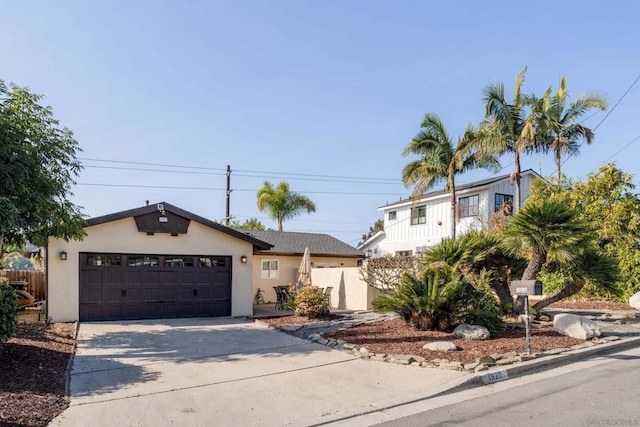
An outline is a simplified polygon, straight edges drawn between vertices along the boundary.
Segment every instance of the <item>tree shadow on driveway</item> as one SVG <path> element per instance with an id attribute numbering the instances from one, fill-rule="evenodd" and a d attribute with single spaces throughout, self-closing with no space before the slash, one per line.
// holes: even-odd
<path id="1" fill-rule="evenodd" d="M 78 346 L 71 373 L 71 389 L 73 397 L 112 393 L 130 387 L 155 381 L 162 381 L 172 376 L 172 372 L 181 370 L 198 382 L 198 370 L 212 374 L 220 362 L 233 362 L 236 369 L 249 366 L 247 375 L 255 374 L 263 359 L 282 358 L 282 365 L 277 360 L 275 368 L 271 363 L 269 369 L 276 370 L 284 366 L 294 369 L 301 364 L 311 363 L 304 358 L 313 353 L 334 353 L 327 359 L 336 360 L 336 352 L 326 347 L 296 338 L 249 321 L 227 318 L 208 318 L 204 319 L 178 319 L 154 321 L 81 323 L 78 338 Z M 339 358 L 344 360 L 350 357 L 341 352 Z M 192 364 L 199 364 L 201 368 L 192 369 Z M 179 366 L 190 364 L 184 368 Z"/>

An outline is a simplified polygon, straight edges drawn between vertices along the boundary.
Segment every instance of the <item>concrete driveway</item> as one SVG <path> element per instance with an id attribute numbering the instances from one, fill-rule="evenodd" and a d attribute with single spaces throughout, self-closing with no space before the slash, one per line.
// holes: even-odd
<path id="1" fill-rule="evenodd" d="M 176 425 L 202 426 L 219 425 L 311 425 L 320 424 L 428 396 L 445 389 L 466 374 L 459 372 L 360 360 L 346 353 L 290 336 L 249 321 L 227 318 L 200 318 L 120 322 L 84 323 L 80 325 L 77 352 L 73 362 L 70 386 L 71 406 L 50 424 L 56 426 L 153 426 Z"/>

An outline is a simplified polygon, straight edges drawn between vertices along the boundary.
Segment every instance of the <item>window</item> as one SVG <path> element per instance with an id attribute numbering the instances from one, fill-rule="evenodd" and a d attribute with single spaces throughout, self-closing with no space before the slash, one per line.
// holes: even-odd
<path id="1" fill-rule="evenodd" d="M 128 256 L 128 267 L 158 267 L 159 263 L 158 257 L 140 256 Z"/>
<path id="2" fill-rule="evenodd" d="M 261 278 L 266 279 L 278 279 L 278 260 L 263 260 L 261 268 Z"/>
<path id="3" fill-rule="evenodd" d="M 185 256 L 166 256 L 164 260 L 164 267 L 194 267 L 194 258 Z"/>
<path id="4" fill-rule="evenodd" d="M 87 257 L 87 265 L 90 266 L 121 266 L 121 255 L 91 255 Z"/>
<path id="5" fill-rule="evenodd" d="M 396 256 L 400 256 L 407 257 L 414 255 L 413 254 L 412 250 L 405 250 L 403 251 L 396 251 L 395 254 Z"/>
<path id="6" fill-rule="evenodd" d="M 426 223 L 426 207 L 427 206 L 423 205 L 422 206 L 418 206 L 411 209 L 411 225 L 424 224 Z"/>
<path id="7" fill-rule="evenodd" d="M 459 210 L 461 218 L 475 216 L 479 214 L 479 195 L 474 195 L 472 196 L 464 197 L 459 199 Z"/>
<path id="8" fill-rule="evenodd" d="M 388 214 L 388 220 L 396 220 L 397 216 L 397 212 L 395 211 L 390 211 Z"/>
<path id="9" fill-rule="evenodd" d="M 365 251 L 365 257 L 369 258 L 372 257 L 373 253 L 374 252 L 370 249 L 369 249 Z"/>
<path id="10" fill-rule="evenodd" d="M 226 263 L 226 259 L 223 257 L 199 257 L 199 267 L 204 268 L 208 268 L 225 267 Z"/>
<path id="11" fill-rule="evenodd" d="M 504 210 L 505 213 L 512 214 L 513 206 L 513 196 L 509 195 L 496 193 L 495 196 L 495 210 L 496 212 Z"/>

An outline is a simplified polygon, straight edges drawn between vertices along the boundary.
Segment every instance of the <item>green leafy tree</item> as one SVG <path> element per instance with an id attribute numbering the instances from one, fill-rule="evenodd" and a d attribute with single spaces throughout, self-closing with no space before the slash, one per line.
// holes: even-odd
<path id="1" fill-rule="evenodd" d="M 445 182 L 445 189 L 451 193 L 451 235 L 454 239 L 456 235 L 456 208 L 457 202 L 455 180 L 456 176 L 476 168 L 484 168 L 494 170 L 499 169 L 499 163 L 497 157 L 479 149 L 475 141 L 474 129 L 472 125 L 468 126 L 463 136 L 454 145 L 444 125 L 438 116 L 432 113 L 427 113 L 422 121 L 421 130 L 403 150 L 403 156 L 418 155 L 419 159 L 411 162 L 404 167 L 402 173 L 402 181 L 405 186 L 414 186 L 412 197 L 416 200 L 425 192 L 435 185 L 443 181 Z"/>
<path id="2" fill-rule="evenodd" d="M 514 211 L 519 211 L 521 204 L 521 155 L 528 151 L 535 151 L 541 149 L 540 140 L 540 133 L 544 132 L 543 127 L 544 123 L 541 119 L 541 113 L 548 99 L 550 89 L 539 99 L 532 95 L 523 94 L 522 89 L 525 79 L 527 67 L 524 67 L 518 75 L 515 83 L 513 100 L 507 100 L 503 83 L 497 83 L 486 87 L 483 91 L 483 98 L 486 118 L 482 125 L 483 129 L 481 143 L 486 149 L 491 150 L 497 154 L 512 153 L 514 157 L 514 170 L 511 176 L 512 182 L 515 186 Z"/>
<path id="3" fill-rule="evenodd" d="M 39 246 L 46 245 L 48 236 L 66 239 L 81 239 L 84 235 L 84 221 L 79 209 L 68 200 L 74 180 L 81 170 L 81 166 L 76 156 L 80 149 L 70 129 L 59 127 L 51 108 L 40 106 L 41 96 L 13 84 L 8 87 L 0 80 L 0 213 L 0 254 L 4 252 L 3 248 L 7 243 L 21 246 L 27 241 Z"/>
<path id="4" fill-rule="evenodd" d="M 5 342 L 15 334 L 15 330 L 18 322 L 18 307 L 17 296 L 13 288 L 9 284 L 5 277 L 0 277 L 0 343 Z"/>
<path id="5" fill-rule="evenodd" d="M 373 226 L 369 227 L 369 232 L 368 230 L 367 234 L 363 234 L 361 240 L 360 244 L 365 242 L 366 241 L 376 233 L 380 231 L 384 230 L 384 223 L 383 219 L 379 219 L 377 220 L 376 220 Z"/>
<path id="6" fill-rule="evenodd" d="M 625 299 L 634 293 L 640 291 L 640 200 L 635 190 L 631 175 L 624 172 L 612 164 L 605 164 L 583 182 L 563 180 L 553 183 L 540 180 L 532 184 L 530 201 L 555 200 L 570 207 L 576 211 L 579 219 L 590 225 L 591 235 L 597 248 L 606 255 L 613 258 L 617 264 L 620 272 L 619 278 L 615 283 Z M 594 289 L 587 284 L 586 289 Z"/>
<path id="7" fill-rule="evenodd" d="M 249 230 L 256 230 L 265 231 L 265 226 L 256 218 L 249 218 L 243 223 L 238 222 L 240 221 L 232 220 L 229 227 L 234 229 Z"/>
<path id="8" fill-rule="evenodd" d="M 588 111 L 594 108 L 603 110 L 607 109 L 607 103 L 602 96 L 595 94 L 586 94 L 577 98 L 567 106 L 567 88 L 566 79 L 563 75 L 558 90 L 543 107 L 542 118 L 545 124 L 544 128 L 547 133 L 545 142 L 554 154 L 554 159 L 556 164 L 557 180 L 561 177 L 562 156 L 566 154 L 578 154 L 581 140 L 589 144 L 594 140 L 594 133 L 591 129 L 580 124 L 578 120 Z"/>
<path id="9" fill-rule="evenodd" d="M 301 194 L 291 191 L 287 182 L 283 181 L 276 188 L 270 183 L 266 181 L 264 185 L 257 193 L 257 205 L 259 210 L 266 213 L 273 219 L 277 221 L 278 227 L 278 231 L 283 231 L 283 221 L 290 219 L 300 214 L 304 211 L 310 214 L 316 210 L 315 204 L 307 197 Z"/>

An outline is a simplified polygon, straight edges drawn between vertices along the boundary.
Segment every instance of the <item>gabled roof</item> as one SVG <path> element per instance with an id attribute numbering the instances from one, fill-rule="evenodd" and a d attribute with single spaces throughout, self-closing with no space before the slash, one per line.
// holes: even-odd
<path id="1" fill-rule="evenodd" d="M 510 179 L 511 175 L 509 174 L 505 174 L 461 185 L 456 187 L 456 192 L 486 186 L 506 179 Z M 443 189 L 426 193 L 421 196 L 418 201 L 435 197 L 449 194 L 449 191 Z M 379 207 L 378 209 L 383 209 L 400 205 L 405 204 L 414 200 L 412 197 Z M 543 178 L 532 169 L 528 169 L 521 172 L 521 175 L 528 174 L 532 174 L 539 178 Z"/>
<path id="2" fill-rule="evenodd" d="M 273 245 L 210 220 L 177 207 L 165 202 L 157 204 L 152 204 L 138 208 L 114 213 L 86 220 L 87 227 L 98 225 L 123 219 L 151 213 L 158 211 L 158 205 L 162 205 L 165 211 L 188 219 L 194 221 L 231 236 L 245 241 L 254 245 L 257 249 L 269 250 Z"/>
<path id="3" fill-rule="evenodd" d="M 296 255 L 302 255 L 308 246 L 311 256 L 364 257 L 364 253 L 341 241 L 327 234 L 323 234 L 292 232 L 268 231 L 247 230 L 248 235 L 260 240 L 270 243 L 273 247 L 271 250 L 255 252 L 259 254 Z"/>
<path id="4" fill-rule="evenodd" d="M 363 242 L 360 243 L 357 248 L 362 249 L 372 243 L 378 239 L 386 236 L 385 231 L 383 230 L 379 230 Z"/>

